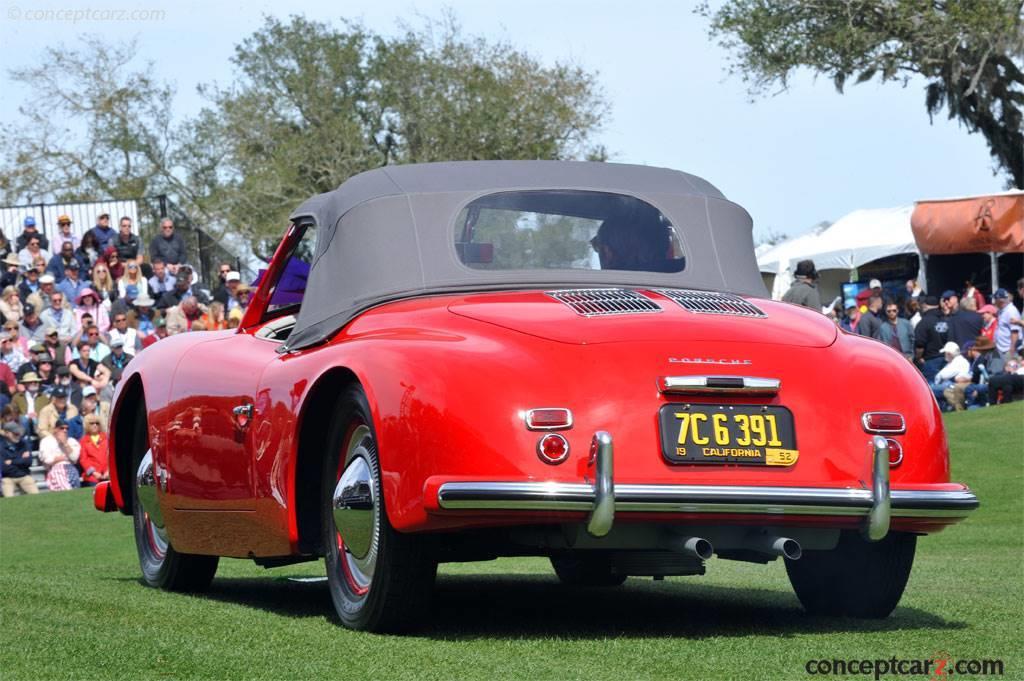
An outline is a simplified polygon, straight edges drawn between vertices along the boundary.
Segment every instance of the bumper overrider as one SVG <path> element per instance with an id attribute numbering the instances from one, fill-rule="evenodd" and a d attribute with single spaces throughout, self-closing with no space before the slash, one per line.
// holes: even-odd
<path id="1" fill-rule="evenodd" d="M 889 478 L 889 451 L 885 437 L 873 437 L 872 489 L 812 487 L 614 484 L 613 438 L 603 430 L 594 435 L 591 447 L 589 466 L 593 483 L 525 482 L 446 482 L 438 489 L 438 505 L 446 510 L 588 511 L 587 531 L 596 538 L 606 535 L 613 526 L 616 512 L 733 514 L 779 516 L 851 516 L 863 518 L 862 531 L 869 540 L 877 541 L 887 536 L 892 518 L 927 518 L 955 520 L 965 516 L 978 507 L 978 498 L 969 489 L 951 490 L 891 490 Z"/>

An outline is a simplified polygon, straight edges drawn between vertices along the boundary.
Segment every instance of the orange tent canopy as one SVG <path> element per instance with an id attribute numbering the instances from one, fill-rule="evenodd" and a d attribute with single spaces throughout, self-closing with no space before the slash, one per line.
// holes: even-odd
<path id="1" fill-rule="evenodd" d="M 920 252 L 929 255 L 989 252 L 994 253 L 1024 253 L 1024 191 L 1014 191 L 1002 194 L 940 200 L 929 200 L 917 202 L 911 218 L 912 231 Z"/>

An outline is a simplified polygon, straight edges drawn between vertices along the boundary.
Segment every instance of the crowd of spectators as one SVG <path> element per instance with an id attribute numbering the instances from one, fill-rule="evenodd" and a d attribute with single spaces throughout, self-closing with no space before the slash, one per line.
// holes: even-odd
<path id="1" fill-rule="evenodd" d="M 1012 401 L 1024 391 L 1024 365 L 1020 359 L 1024 350 L 1024 321 L 1011 293 L 1003 288 L 995 289 L 989 302 L 969 279 L 960 291 L 946 290 L 940 296 L 928 295 L 915 280 L 909 280 L 898 294 L 886 290 L 876 278 L 854 299 L 838 301 L 830 308 L 822 306 L 816 283 L 818 276 L 813 261 L 805 260 L 798 264 L 794 283 L 782 300 L 823 311 L 846 331 L 874 338 L 890 346 L 917 366 L 930 385 L 940 407 L 944 410 L 963 410 Z M 1024 277 L 1017 282 L 1017 297 L 1024 302 L 1024 281 Z"/>
<path id="2" fill-rule="evenodd" d="M 219 266 L 215 291 L 202 288 L 188 260 L 185 244 L 170 219 L 163 219 L 146 252 L 130 217 L 121 217 L 115 230 L 110 224 L 110 216 L 104 213 L 79 239 L 67 214 L 58 218 L 58 231 L 51 240 L 38 230 L 33 216 L 24 217 L 23 232 L 12 241 L 0 231 L 0 411 L 2 496 L 39 492 L 31 471 L 36 462 L 44 467 L 46 484 L 51 491 L 93 485 L 108 478 L 107 451 L 110 402 L 124 370 L 138 352 L 168 335 L 191 331 L 237 328 L 249 299 L 249 289 L 228 264 Z"/>

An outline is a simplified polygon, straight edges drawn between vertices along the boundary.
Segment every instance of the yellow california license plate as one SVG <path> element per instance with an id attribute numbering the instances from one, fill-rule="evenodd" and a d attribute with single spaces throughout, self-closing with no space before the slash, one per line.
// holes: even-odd
<path id="1" fill-rule="evenodd" d="M 671 463 L 722 464 L 738 464 L 768 466 L 789 466 L 795 464 L 798 458 L 793 417 L 788 408 L 776 406 L 682 404 L 670 404 L 662 407 L 659 414 L 663 457 Z"/>

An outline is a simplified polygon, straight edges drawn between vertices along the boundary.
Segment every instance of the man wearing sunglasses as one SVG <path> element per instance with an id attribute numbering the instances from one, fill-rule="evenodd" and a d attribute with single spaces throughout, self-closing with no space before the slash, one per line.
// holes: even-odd
<path id="1" fill-rule="evenodd" d="M 187 257 L 185 245 L 180 235 L 176 233 L 173 221 L 169 218 L 161 220 L 159 232 L 150 242 L 150 256 L 152 261 L 158 258 L 163 260 L 171 274 L 177 274 L 179 267 L 186 263 Z"/>
<path id="2" fill-rule="evenodd" d="M 50 254 L 42 245 L 41 235 L 33 235 L 28 240 L 25 247 L 18 252 L 19 261 L 22 267 L 27 269 L 33 267 L 35 261 L 37 257 L 42 257 L 44 263 L 50 261 Z"/>
<path id="3" fill-rule="evenodd" d="M 114 354 L 114 348 L 115 344 L 120 343 L 125 354 L 134 357 L 138 349 L 142 347 L 140 335 L 136 328 L 129 326 L 128 312 L 118 312 L 113 315 L 111 328 L 108 332 L 112 354 Z M 148 297 L 144 301 L 149 302 Z M 116 374 L 119 380 L 120 374 Z"/>
<path id="4" fill-rule="evenodd" d="M 39 239 L 42 249 L 49 249 L 49 242 L 46 236 L 41 233 L 37 230 L 36 222 L 33 216 L 28 216 L 24 219 L 23 226 L 23 233 L 16 238 L 15 246 L 15 250 L 19 251 L 23 249 L 27 246 L 29 240 L 34 237 Z"/>
<path id="5" fill-rule="evenodd" d="M 28 359 L 19 348 L 17 344 L 17 333 L 11 333 L 6 325 L 5 330 L 0 333 L 0 361 L 9 367 L 11 371 L 17 373 L 22 366 L 29 363 Z"/>
<path id="6" fill-rule="evenodd" d="M 81 360 L 82 356 L 81 348 L 83 344 L 88 345 L 89 351 L 87 360 L 90 359 L 98 364 L 110 353 L 110 348 L 104 341 L 98 327 L 94 325 L 89 327 L 84 327 L 79 337 L 78 343 L 74 344 L 72 351 L 72 358 L 77 361 Z M 72 374 L 76 379 L 80 378 L 72 370 Z M 101 389 L 102 385 L 96 389 Z"/>
<path id="7" fill-rule="evenodd" d="M 72 251 L 78 248 L 79 244 L 79 239 L 72 231 L 72 221 L 69 215 L 61 215 L 58 219 L 58 231 L 53 240 L 53 248 L 54 252 L 61 252 L 64 243 L 70 243 Z"/>
<path id="8" fill-rule="evenodd" d="M 899 316 L 899 306 L 893 301 L 885 304 L 885 316 L 880 330 L 881 340 L 903 354 L 908 360 L 912 360 L 914 353 L 914 334 L 912 326 L 908 320 Z"/>

